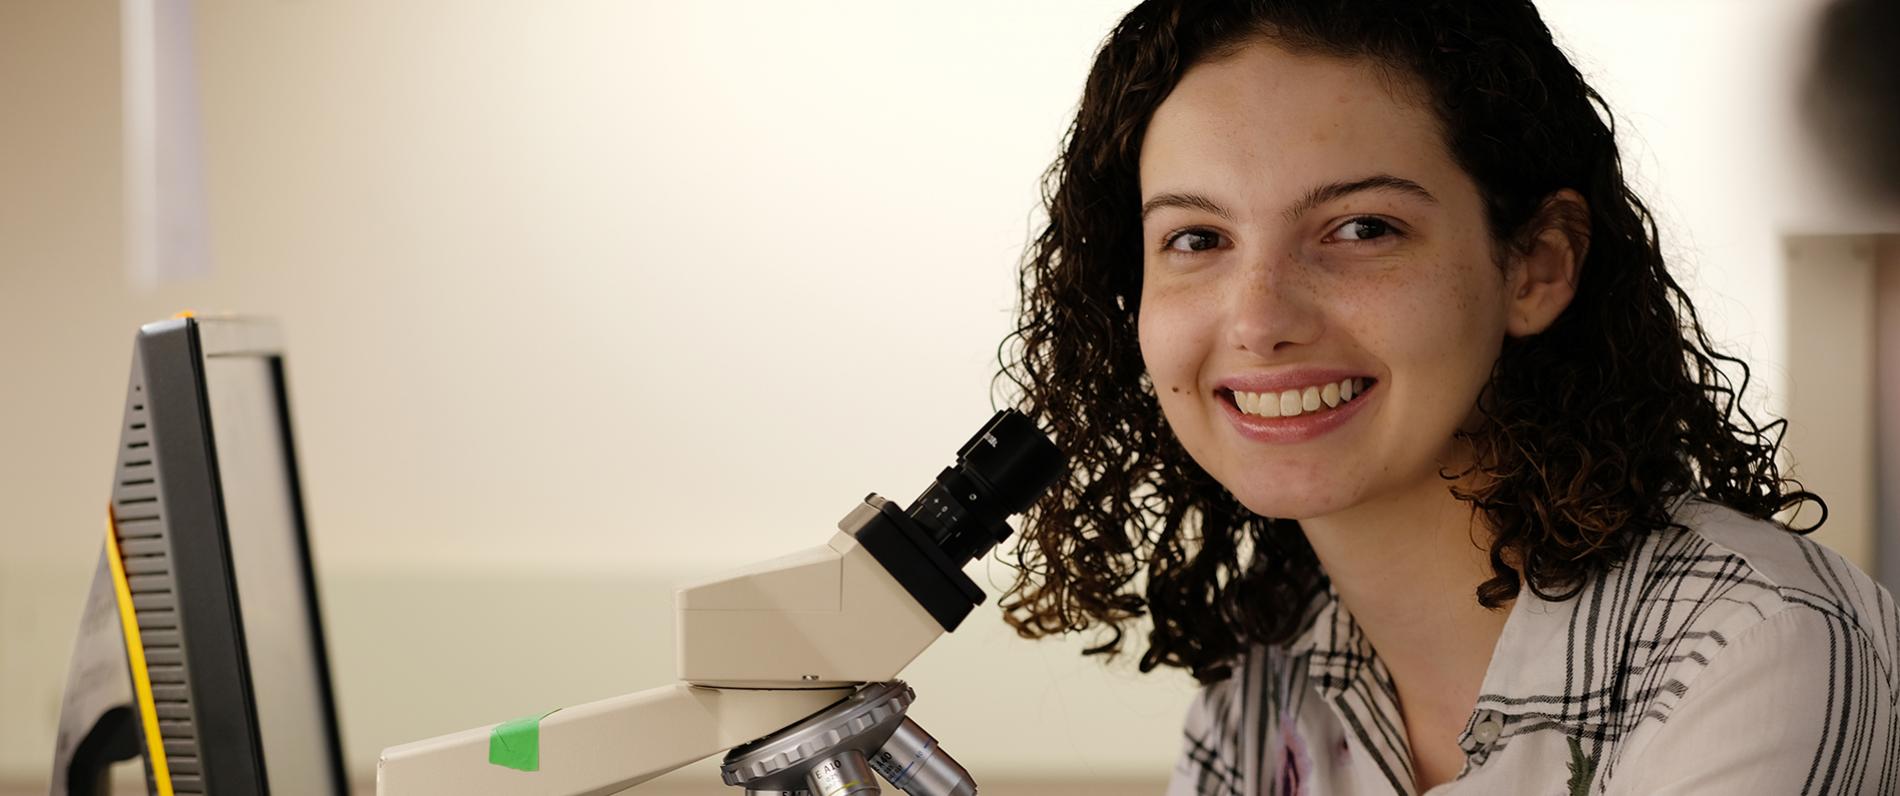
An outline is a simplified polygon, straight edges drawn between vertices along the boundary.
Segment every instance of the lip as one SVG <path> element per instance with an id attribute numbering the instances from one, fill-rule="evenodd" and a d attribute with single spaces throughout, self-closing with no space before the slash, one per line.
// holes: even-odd
<path id="1" fill-rule="evenodd" d="M 1233 401 L 1231 390 L 1219 396 L 1218 400 L 1230 421 L 1242 436 L 1255 441 L 1273 444 L 1290 444 L 1303 442 L 1320 437 L 1346 424 L 1362 410 L 1366 404 L 1382 395 L 1383 382 L 1372 381 L 1367 389 L 1340 407 L 1313 413 L 1306 413 L 1293 417 L 1267 418 L 1243 413 Z M 1269 386 L 1258 390 L 1242 389 L 1248 392 L 1268 392 L 1273 388 Z M 1341 374 L 1340 379 L 1349 377 Z"/>

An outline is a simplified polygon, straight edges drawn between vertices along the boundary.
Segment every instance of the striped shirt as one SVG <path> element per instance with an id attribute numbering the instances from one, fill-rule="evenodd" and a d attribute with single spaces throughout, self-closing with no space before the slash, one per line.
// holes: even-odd
<path id="1" fill-rule="evenodd" d="M 1466 760 L 1459 777 L 1430 789 L 1429 796 L 1496 794 L 1539 796 L 1698 794 L 1900 794 L 1900 713 L 1896 704 L 1896 607 L 1889 592 L 1832 551 L 1774 524 L 1704 500 L 1679 501 L 1673 518 L 1688 529 L 1664 529 L 1644 539 L 1625 562 L 1588 581 L 1575 598 L 1550 603 L 1521 588 L 1494 650 L 1477 702 L 1458 741 Z M 1408 743 L 1392 677 L 1330 587 L 1314 601 L 1300 633 L 1284 646 L 1256 645 L 1237 661 L 1233 677 L 1205 687 L 1191 704 L 1168 796 L 1417 794 Z"/>

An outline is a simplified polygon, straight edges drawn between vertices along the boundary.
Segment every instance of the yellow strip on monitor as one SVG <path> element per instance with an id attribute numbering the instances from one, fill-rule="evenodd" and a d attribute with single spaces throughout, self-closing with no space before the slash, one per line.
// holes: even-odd
<path id="1" fill-rule="evenodd" d="M 174 796 L 166 757 L 158 725 L 151 682 L 130 590 L 121 554 L 115 516 L 108 505 L 107 542 L 105 548 L 113 578 L 118 607 L 143 728 L 146 736 L 146 746 L 159 796 Z"/>

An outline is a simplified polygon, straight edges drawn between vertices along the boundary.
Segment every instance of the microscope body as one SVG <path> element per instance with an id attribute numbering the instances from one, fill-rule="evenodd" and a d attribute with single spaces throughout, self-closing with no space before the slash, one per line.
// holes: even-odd
<path id="1" fill-rule="evenodd" d="M 843 687 L 891 679 L 948 629 L 908 593 L 902 582 L 878 560 L 860 537 L 875 533 L 883 499 L 872 496 L 839 522 L 840 531 L 824 546 L 810 548 L 680 589 L 675 598 L 678 679 L 701 686 L 736 688 L 788 688 Z"/>
<path id="2" fill-rule="evenodd" d="M 461 796 L 474 793 L 531 796 L 589 796 L 614 793 L 792 725 L 848 697 L 860 684 L 891 680 L 946 629 L 858 538 L 891 505 L 874 495 L 845 518 L 830 542 L 679 589 L 675 599 L 678 683 L 554 711 L 539 720 L 539 770 L 521 771 L 488 762 L 497 724 L 385 749 L 378 764 L 378 796 Z"/>
<path id="3" fill-rule="evenodd" d="M 721 773 L 726 783 L 758 795 L 871 796 L 880 793 L 875 773 L 912 796 L 973 796 L 974 781 L 929 735 L 904 715 L 915 694 L 894 677 L 943 633 L 954 630 L 985 595 L 961 569 L 1013 533 L 1005 518 L 1024 511 L 1057 479 L 1065 463 L 1062 453 L 1020 412 L 1005 408 L 959 449 L 957 459 L 906 509 L 872 493 L 849 511 L 828 543 L 754 565 L 680 589 L 675 598 L 678 683 L 384 750 L 378 765 L 378 796 L 462 796 L 466 794 L 589 796 L 618 792 L 727 749 Z"/>

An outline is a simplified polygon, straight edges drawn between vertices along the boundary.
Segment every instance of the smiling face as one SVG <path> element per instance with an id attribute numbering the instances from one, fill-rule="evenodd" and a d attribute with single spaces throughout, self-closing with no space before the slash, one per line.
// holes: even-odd
<path id="1" fill-rule="evenodd" d="M 1320 517 L 1409 491 L 1444 488 L 1437 471 L 1463 461 L 1454 432 L 1473 423 L 1475 404 L 1501 349 L 1518 283 L 1496 265 L 1477 186 L 1453 160 L 1431 109 L 1366 62 L 1296 54 L 1258 40 L 1225 57 L 1194 65 L 1153 115 L 1139 155 L 1144 261 L 1138 332 L 1142 356 L 1169 426 L 1195 460 L 1256 514 L 1293 519 Z M 1370 389 L 1330 408 L 1323 385 L 1343 382 Z M 1244 413 L 1236 401 L 1267 415 Z"/>

